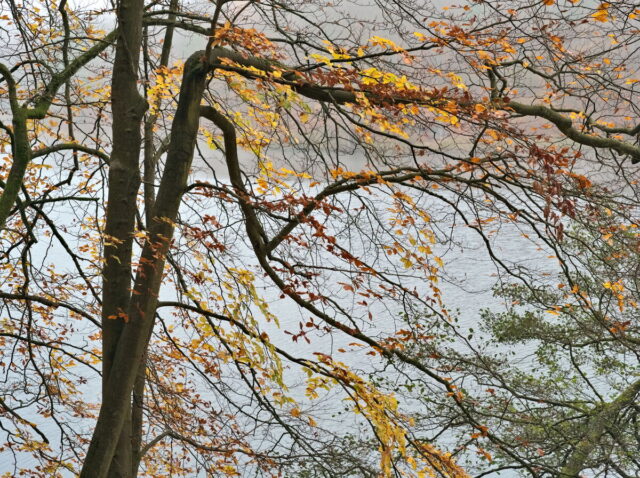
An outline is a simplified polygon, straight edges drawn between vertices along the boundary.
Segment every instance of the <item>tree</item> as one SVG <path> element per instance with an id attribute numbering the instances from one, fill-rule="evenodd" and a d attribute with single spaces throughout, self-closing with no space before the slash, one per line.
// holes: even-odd
<path id="1" fill-rule="evenodd" d="M 637 236 L 625 221 L 594 211 L 590 222 L 571 229 L 563 243 L 564 260 L 577 262 L 581 265 L 567 274 L 550 275 L 551 279 L 504 284 L 495 290 L 510 305 L 506 312 L 484 311 L 481 327 L 486 331 L 482 341 L 468 341 L 465 348 L 450 343 L 451 331 L 444 330 L 438 338 L 420 346 L 422 355 L 434 356 L 472 393 L 465 404 L 466 416 L 438 396 L 427 397 L 421 389 L 422 400 L 464 430 L 470 421 L 483 421 L 490 432 L 475 435 L 493 459 L 483 465 L 474 464 L 474 470 L 520 469 L 534 476 L 580 477 L 586 471 L 595 476 L 632 476 L 639 466 L 635 451 L 638 447 L 637 398 L 640 388 L 637 373 L 637 325 L 635 320 L 637 289 Z M 467 446 L 468 435 L 462 431 L 458 435 L 459 447 Z M 617 236 L 607 237 L 602 231 L 619 229 Z M 425 427 L 430 418 L 416 417 Z"/>
<path id="2" fill-rule="evenodd" d="M 19 4 L 8 0 L 4 17 L 4 107 L 13 125 L 0 125 L 9 148 L 0 199 L 4 314 L 2 336 L 7 380 L 1 404 L 10 423 L 5 446 L 19 464 L 26 452 L 40 460 L 32 475 L 50 476 L 64 469 L 88 477 L 181 474 L 313 474 L 320 476 L 426 475 L 465 476 L 465 472 L 435 443 L 455 427 L 445 421 L 425 435 L 411 423 L 410 413 L 381 380 L 385 366 L 428 384 L 464 418 L 465 433 L 503 443 L 469 407 L 469 401 L 438 358 L 423 356 L 419 346 L 440 326 L 456 338 L 440 283 L 446 272 L 439 244 L 455 244 L 455 231 L 444 226 L 462 222 L 482 239 L 487 254 L 502 270 L 525 281 L 537 272 L 511 266 L 492 244 L 499 225 L 520 228 L 562 259 L 565 224 L 611 195 L 597 184 L 621 175 L 621 160 L 637 162 L 634 29 L 626 27 L 639 13 L 633 4 L 520 0 L 507 9 L 498 2 L 478 1 L 444 10 L 407 1 L 375 2 L 372 20 L 347 6 L 310 2 L 217 2 L 199 7 L 177 1 L 119 0 L 114 8 L 73 10 L 66 4 Z M 337 411 L 321 411 L 322 399 L 345 398 L 354 434 L 328 425 Z M 187 32 L 203 47 L 174 61 L 176 32 Z M 87 404 L 100 362 L 102 398 L 98 417 Z M 341 355 L 375 359 L 371 379 Z M 279 315 L 295 315 L 298 329 L 278 332 Z M 346 338 L 338 350 L 318 345 L 326 333 Z M 55 444 L 36 422 L 50 418 L 59 431 Z M 635 181 L 624 165 L 624 199 L 633 200 Z M 534 466 L 505 447 L 505 456 L 534 473 Z M 98 29 L 113 12 L 118 22 L 111 34 Z M 425 320 L 396 320 L 398 310 Z M 581 440 L 568 443 L 578 456 Z M 285 304 L 277 314 L 270 302 Z M 304 341 L 310 349 L 291 348 Z M 89 438 L 83 433 L 96 420 Z"/>

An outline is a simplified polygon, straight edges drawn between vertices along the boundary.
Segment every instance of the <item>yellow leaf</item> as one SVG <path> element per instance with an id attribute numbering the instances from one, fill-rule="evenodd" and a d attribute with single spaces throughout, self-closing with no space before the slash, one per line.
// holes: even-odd
<path id="1" fill-rule="evenodd" d="M 610 17 L 608 9 L 609 9 L 610 5 L 608 2 L 605 2 L 600 4 L 597 11 L 590 16 L 595 20 L 604 23 L 609 21 Z"/>
<path id="2" fill-rule="evenodd" d="M 405 257 L 400 259 L 405 268 L 411 268 L 413 265 L 412 261 L 409 258 Z"/>
<path id="3" fill-rule="evenodd" d="M 421 41 L 426 41 L 426 36 L 423 34 L 419 32 L 414 32 L 414 36 L 415 36 Z"/>

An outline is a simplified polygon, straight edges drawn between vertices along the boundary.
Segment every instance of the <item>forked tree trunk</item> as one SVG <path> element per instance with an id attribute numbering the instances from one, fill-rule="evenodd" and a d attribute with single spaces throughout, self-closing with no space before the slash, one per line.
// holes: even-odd
<path id="1" fill-rule="evenodd" d="M 153 209 L 152 222 L 148 226 L 148 238 L 143 249 L 129 306 L 126 312 L 128 322 L 121 324 L 114 355 L 110 356 L 110 367 L 99 416 L 81 474 L 81 478 L 106 478 L 108 471 L 131 409 L 131 396 L 137 374 L 143 361 L 154 321 L 155 310 L 166 257 L 173 234 L 179 206 L 186 186 L 198 132 L 200 102 L 202 98 L 209 64 L 199 53 L 186 61 L 177 110 L 172 124 L 171 140 L 159 189 Z"/>
<path id="2" fill-rule="evenodd" d="M 140 183 L 139 163 L 141 148 L 141 123 L 147 104 L 138 92 L 138 66 L 142 40 L 142 30 L 143 0 L 119 0 L 117 9 L 118 33 L 112 80 L 111 100 L 113 120 L 112 152 L 109 171 L 108 198 L 105 233 L 105 265 L 103 271 L 103 298 L 102 321 L 103 345 L 103 374 L 102 393 L 104 401 L 110 387 L 108 378 L 111 374 L 116 348 L 126 320 L 125 313 L 130 302 L 132 241 L 135 225 L 136 198 Z M 124 415 L 127 425 L 118 430 L 119 439 L 110 464 L 108 476 L 112 478 L 127 478 L 131 476 L 132 465 L 131 394 Z"/>

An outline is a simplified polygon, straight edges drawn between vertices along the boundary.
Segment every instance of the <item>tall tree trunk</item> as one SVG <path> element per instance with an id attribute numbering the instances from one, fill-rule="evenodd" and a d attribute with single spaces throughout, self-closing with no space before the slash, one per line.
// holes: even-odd
<path id="1" fill-rule="evenodd" d="M 154 130 L 158 117 L 157 111 L 161 108 L 161 98 L 157 98 L 154 108 L 156 112 L 148 116 L 144 123 L 144 142 L 143 183 L 145 214 L 145 224 L 147 229 L 153 221 L 153 209 L 155 201 L 155 173 L 157 160 L 160 155 L 154 145 Z M 132 400 L 132 417 L 131 422 L 132 444 L 132 477 L 136 476 L 141 461 L 143 416 L 144 406 L 144 397 L 146 381 L 146 366 L 147 358 L 145 354 L 138 372 L 134 386 Z M 159 68 L 166 68 L 169 63 L 175 25 L 170 24 L 166 29 L 159 64 Z M 178 0 L 172 0 L 169 7 L 172 12 L 178 10 Z M 167 19 L 171 22 L 175 21 L 176 17 L 174 13 L 170 13 Z M 145 56 L 147 51 L 145 46 Z"/>
<path id="2" fill-rule="evenodd" d="M 81 474 L 81 478 L 105 478 L 123 430 L 131 409 L 131 395 L 139 369 L 143 361 L 153 325 L 158 294 L 160 288 L 166 257 L 173 234 L 179 206 L 186 186 L 198 132 L 200 102 L 202 98 L 209 64 L 199 52 L 186 61 L 177 110 L 172 125 L 171 138 L 165 167 L 153 210 L 153 218 L 148 227 L 148 238 L 143 249 L 127 314 L 128 321 L 122 325 L 114 354 L 110 358 L 110 369 L 98 419 Z"/>
<path id="3" fill-rule="evenodd" d="M 141 123 L 147 104 L 138 92 L 138 66 L 142 40 L 143 0 L 119 0 L 117 10 L 118 34 L 112 81 L 111 102 L 113 118 L 113 145 L 109 173 L 108 203 L 106 213 L 105 265 L 103 272 L 103 298 L 102 321 L 103 343 L 103 375 L 102 392 L 104 401 L 111 387 L 109 379 L 118 342 L 127 319 L 126 312 L 130 300 L 132 243 L 135 226 L 136 196 L 140 185 L 139 163 L 141 148 Z M 108 476 L 112 478 L 127 478 L 131 476 L 132 462 L 131 425 L 119 429 L 119 440 L 112 458 Z M 124 415 L 125 422 L 131 421 L 131 393 Z"/>

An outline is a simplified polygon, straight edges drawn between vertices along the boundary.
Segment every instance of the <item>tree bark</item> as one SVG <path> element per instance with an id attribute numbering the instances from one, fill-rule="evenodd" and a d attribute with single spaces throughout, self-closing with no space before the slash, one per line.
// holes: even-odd
<path id="1" fill-rule="evenodd" d="M 82 478 L 105 478 L 121 434 L 131 408 L 131 395 L 138 372 L 144 358 L 150 335 L 154 322 L 155 310 L 166 258 L 172 237 L 180 203 L 186 186 L 198 132 L 200 102 L 203 95 L 209 64 L 201 54 L 195 54 L 186 62 L 177 109 L 172 125 L 171 138 L 164 171 L 154 206 L 152 223 L 148 227 L 148 237 L 143 249 L 127 314 L 128 321 L 123 323 L 115 351 L 110 360 L 110 369 L 98 419 L 81 474 Z"/>
<path id="2" fill-rule="evenodd" d="M 156 112 L 148 116 L 144 123 L 144 142 L 143 183 L 145 214 L 145 227 L 149 227 L 153 220 L 152 214 L 155 201 L 155 171 L 159 153 L 154 146 L 154 128 L 158 118 L 157 110 L 161 107 L 161 99 L 157 99 Z M 144 404 L 144 397 L 146 381 L 146 368 L 147 358 L 145 354 L 138 372 L 134 386 L 132 397 L 131 441 L 132 451 L 132 459 L 131 476 L 136 477 L 142 456 L 142 435 Z M 171 24 L 166 28 L 160 60 L 159 67 L 167 67 L 169 63 L 175 26 Z M 171 0 L 170 7 L 171 12 L 178 10 L 178 0 Z M 169 21 L 175 21 L 175 14 L 171 13 L 168 17 Z"/>
<path id="3" fill-rule="evenodd" d="M 103 342 L 103 383 L 102 392 L 104 401 L 111 387 L 109 380 L 117 345 L 127 319 L 126 312 L 130 300 L 132 243 L 135 230 L 136 199 L 140 183 L 139 161 L 141 149 L 141 126 L 146 104 L 138 90 L 138 66 L 142 40 L 143 0 L 121 0 L 117 7 L 118 33 L 112 79 L 111 102 L 113 117 L 113 146 L 108 178 L 109 186 L 106 216 L 103 280 L 102 338 Z M 131 474 L 133 460 L 131 438 L 131 425 L 119 429 L 119 440 L 113 454 L 108 474 L 109 478 L 128 478 Z M 131 392 L 123 418 L 127 422 L 131 421 Z"/>

